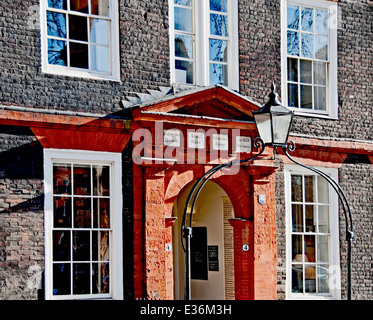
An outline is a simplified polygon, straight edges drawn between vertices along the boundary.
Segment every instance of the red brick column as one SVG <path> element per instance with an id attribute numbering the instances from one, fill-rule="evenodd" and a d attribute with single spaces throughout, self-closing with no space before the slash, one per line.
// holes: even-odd
<path id="1" fill-rule="evenodd" d="M 253 294 L 254 290 L 253 283 L 253 236 L 252 237 L 253 229 L 253 223 L 252 221 L 236 219 L 230 219 L 229 222 L 233 228 L 234 246 L 234 263 L 235 285 L 235 300 L 250 300 L 254 298 Z"/>
<path id="2" fill-rule="evenodd" d="M 258 175 L 254 175 L 252 182 L 253 198 L 254 220 L 254 285 L 255 289 L 254 298 L 256 300 L 266 299 L 267 300 L 274 300 L 277 296 L 277 249 L 276 228 L 275 205 L 274 173 L 266 176 Z M 258 200 L 260 195 L 261 201 Z"/>
<path id="3" fill-rule="evenodd" d="M 166 296 L 166 275 L 165 252 L 165 223 L 164 200 L 164 175 L 163 170 L 157 170 L 153 168 L 146 168 L 144 180 L 145 200 L 145 277 L 147 297 L 153 299 L 164 299 Z"/>

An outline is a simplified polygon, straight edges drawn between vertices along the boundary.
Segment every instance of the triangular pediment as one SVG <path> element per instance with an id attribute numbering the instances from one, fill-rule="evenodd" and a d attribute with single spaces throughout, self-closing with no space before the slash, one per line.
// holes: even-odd
<path id="1" fill-rule="evenodd" d="M 253 117 L 252 112 L 261 107 L 259 104 L 237 93 L 219 85 L 215 86 L 200 88 L 180 92 L 176 94 L 172 94 L 156 101 L 148 102 L 137 106 L 131 109 L 131 112 L 134 120 L 143 121 L 161 121 L 164 119 L 168 122 L 173 122 L 172 119 L 179 123 L 183 119 L 190 123 L 190 119 L 194 119 L 199 125 L 203 124 L 203 120 L 207 121 L 211 120 L 236 122 L 253 122 Z"/>

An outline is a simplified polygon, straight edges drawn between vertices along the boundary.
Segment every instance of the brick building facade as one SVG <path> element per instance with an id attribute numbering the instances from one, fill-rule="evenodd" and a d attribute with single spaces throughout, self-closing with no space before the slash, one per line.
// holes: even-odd
<path id="1" fill-rule="evenodd" d="M 232 158 L 234 129 L 252 140 L 258 135 L 251 114 L 268 100 L 272 80 L 276 83 L 283 102 L 296 112 L 289 137 L 298 146 L 293 154 L 300 162 L 323 169 L 337 179 L 347 195 L 353 216 L 355 234 L 352 256 L 352 299 L 373 299 L 372 267 L 373 139 L 372 111 L 373 7 L 371 1 L 277 0 L 200 1 L 71 0 L 2 0 L 0 25 L 0 299 L 43 299 L 89 297 L 183 299 L 183 264 L 180 240 L 181 212 L 188 188 L 211 167 Z M 211 193 L 203 196 L 197 206 L 195 227 L 220 228 L 211 222 L 213 204 L 228 198 L 235 212 L 220 214 L 226 225 L 231 213 L 227 230 L 220 239 L 206 238 L 206 254 L 219 250 L 218 268 L 206 262 L 208 278 L 225 283 L 225 289 L 207 287 L 208 279 L 192 279 L 193 296 L 200 299 L 263 299 L 324 298 L 347 299 L 347 247 L 344 215 L 331 191 L 315 176 L 295 166 L 281 153 L 275 156 L 268 147 L 263 159 L 241 166 L 237 172 L 214 176 L 206 187 Z M 216 158 L 211 138 L 204 146 L 208 158 L 194 161 L 188 162 L 188 129 L 228 133 L 229 140 L 226 155 L 221 148 Z M 181 135 L 182 161 L 167 163 L 158 159 L 165 158 L 163 129 L 177 129 Z M 258 151 L 252 146 L 237 156 L 248 157 Z M 58 213 L 70 209 L 70 219 L 60 218 Z M 140 144 L 148 132 L 151 137 L 149 144 Z M 109 202 L 109 224 L 103 216 Z M 141 164 L 135 159 L 136 149 L 143 158 Z M 265 196 L 265 203 L 259 203 L 258 196 Z M 110 247 L 109 257 L 102 251 Z M 83 248 L 89 242 L 90 253 Z M 89 217 L 88 224 L 79 219 Z M 296 200 L 297 191 L 304 195 Z M 305 254 L 313 249 L 313 257 Z"/>

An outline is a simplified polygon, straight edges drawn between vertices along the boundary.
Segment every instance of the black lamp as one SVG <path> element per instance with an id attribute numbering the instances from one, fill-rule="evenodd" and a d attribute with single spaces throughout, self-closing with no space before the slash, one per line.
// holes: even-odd
<path id="1" fill-rule="evenodd" d="M 282 106 L 277 93 L 275 85 L 273 81 L 269 97 L 269 101 L 261 108 L 253 112 L 254 119 L 259 135 L 263 142 L 264 146 L 281 147 L 287 144 L 289 134 L 294 112 L 283 106 Z"/>

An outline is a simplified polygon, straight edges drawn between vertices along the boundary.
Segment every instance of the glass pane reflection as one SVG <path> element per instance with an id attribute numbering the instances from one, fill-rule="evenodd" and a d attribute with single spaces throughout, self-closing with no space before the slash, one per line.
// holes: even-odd
<path id="1" fill-rule="evenodd" d="M 105 46 L 90 45 L 91 51 L 91 64 L 90 68 L 93 70 L 103 72 L 110 72 L 110 52 L 109 47 Z"/>
<path id="2" fill-rule="evenodd" d="M 71 282 L 70 278 L 71 270 L 71 264 L 69 263 L 59 263 L 57 264 L 53 264 L 53 295 L 63 295 L 70 294 L 71 292 L 71 288 L 70 284 Z"/>
<path id="3" fill-rule="evenodd" d="M 109 16 L 109 0 L 91 0 L 91 14 L 103 16 Z"/>
<path id="4" fill-rule="evenodd" d="M 209 39 L 209 57 L 210 61 L 227 62 L 227 41 L 223 40 L 211 39 Z"/>
<path id="5" fill-rule="evenodd" d="M 90 232 L 88 231 L 73 231 L 73 260 L 76 261 L 89 261 L 90 259 L 90 249 L 91 251 L 90 242 Z"/>
<path id="6" fill-rule="evenodd" d="M 53 39 L 48 39 L 48 62 L 49 64 L 56 65 L 67 66 L 67 56 L 66 45 L 66 41 L 57 40 Z"/>
<path id="7" fill-rule="evenodd" d="M 216 64 L 210 63 L 210 84 L 212 85 L 216 84 L 227 85 L 228 83 L 228 66 L 224 64 Z"/>
<path id="8" fill-rule="evenodd" d="M 61 38 L 66 38 L 66 15 L 62 13 L 47 11 L 47 32 L 48 36 L 60 37 Z"/>
<path id="9" fill-rule="evenodd" d="M 182 83 L 193 84 L 194 81 L 193 76 L 193 63 L 188 61 L 176 60 L 175 61 L 175 78 L 176 82 Z"/>
<path id="10" fill-rule="evenodd" d="M 176 30 L 186 31 L 189 32 L 193 32 L 193 26 L 192 11 L 191 9 L 176 7 L 174 9 L 175 29 Z"/>
<path id="11" fill-rule="evenodd" d="M 69 38 L 71 39 L 84 41 L 88 41 L 87 28 L 87 19 L 88 18 L 74 15 L 69 15 Z"/>
<path id="12" fill-rule="evenodd" d="M 91 19 L 90 22 L 90 32 L 91 42 L 93 43 L 105 45 L 109 45 L 109 23 L 107 20 L 97 19 Z"/>
<path id="13" fill-rule="evenodd" d="M 57 9 L 61 9 L 66 10 L 67 8 L 67 3 L 66 1 L 68 0 L 48 0 L 48 7 Z"/>
<path id="14" fill-rule="evenodd" d="M 73 266 L 73 293 L 76 294 L 89 294 L 90 292 L 90 264 L 88 263 L 74 263 Z"/>
<path id="15" fill-rule="evenodd" d="M 210 10 L 223 12 L 227 12 L 227 0 L 210 0 Z"/>
<path id="16" fill-rule="evenodd" d="M 226 15 L 214 14 L 210 14 L 210 31 L 211 35 L 223 36 L 227 37 L 228 35 L 228 18 Z"/>
<path id="17" fill-rule="evenodd" d="M 175 56 L 185 58 L 192 59 L 193 57 L 193 38 L 192 36 L 180 35 L 176 34 L 175 37 Z"/>
<path id="18" fill-rule="evenodd" d="M 76 11 L 84 13 L 88 13 L 88 0 L 70 0 L 70 10 Z"/>

